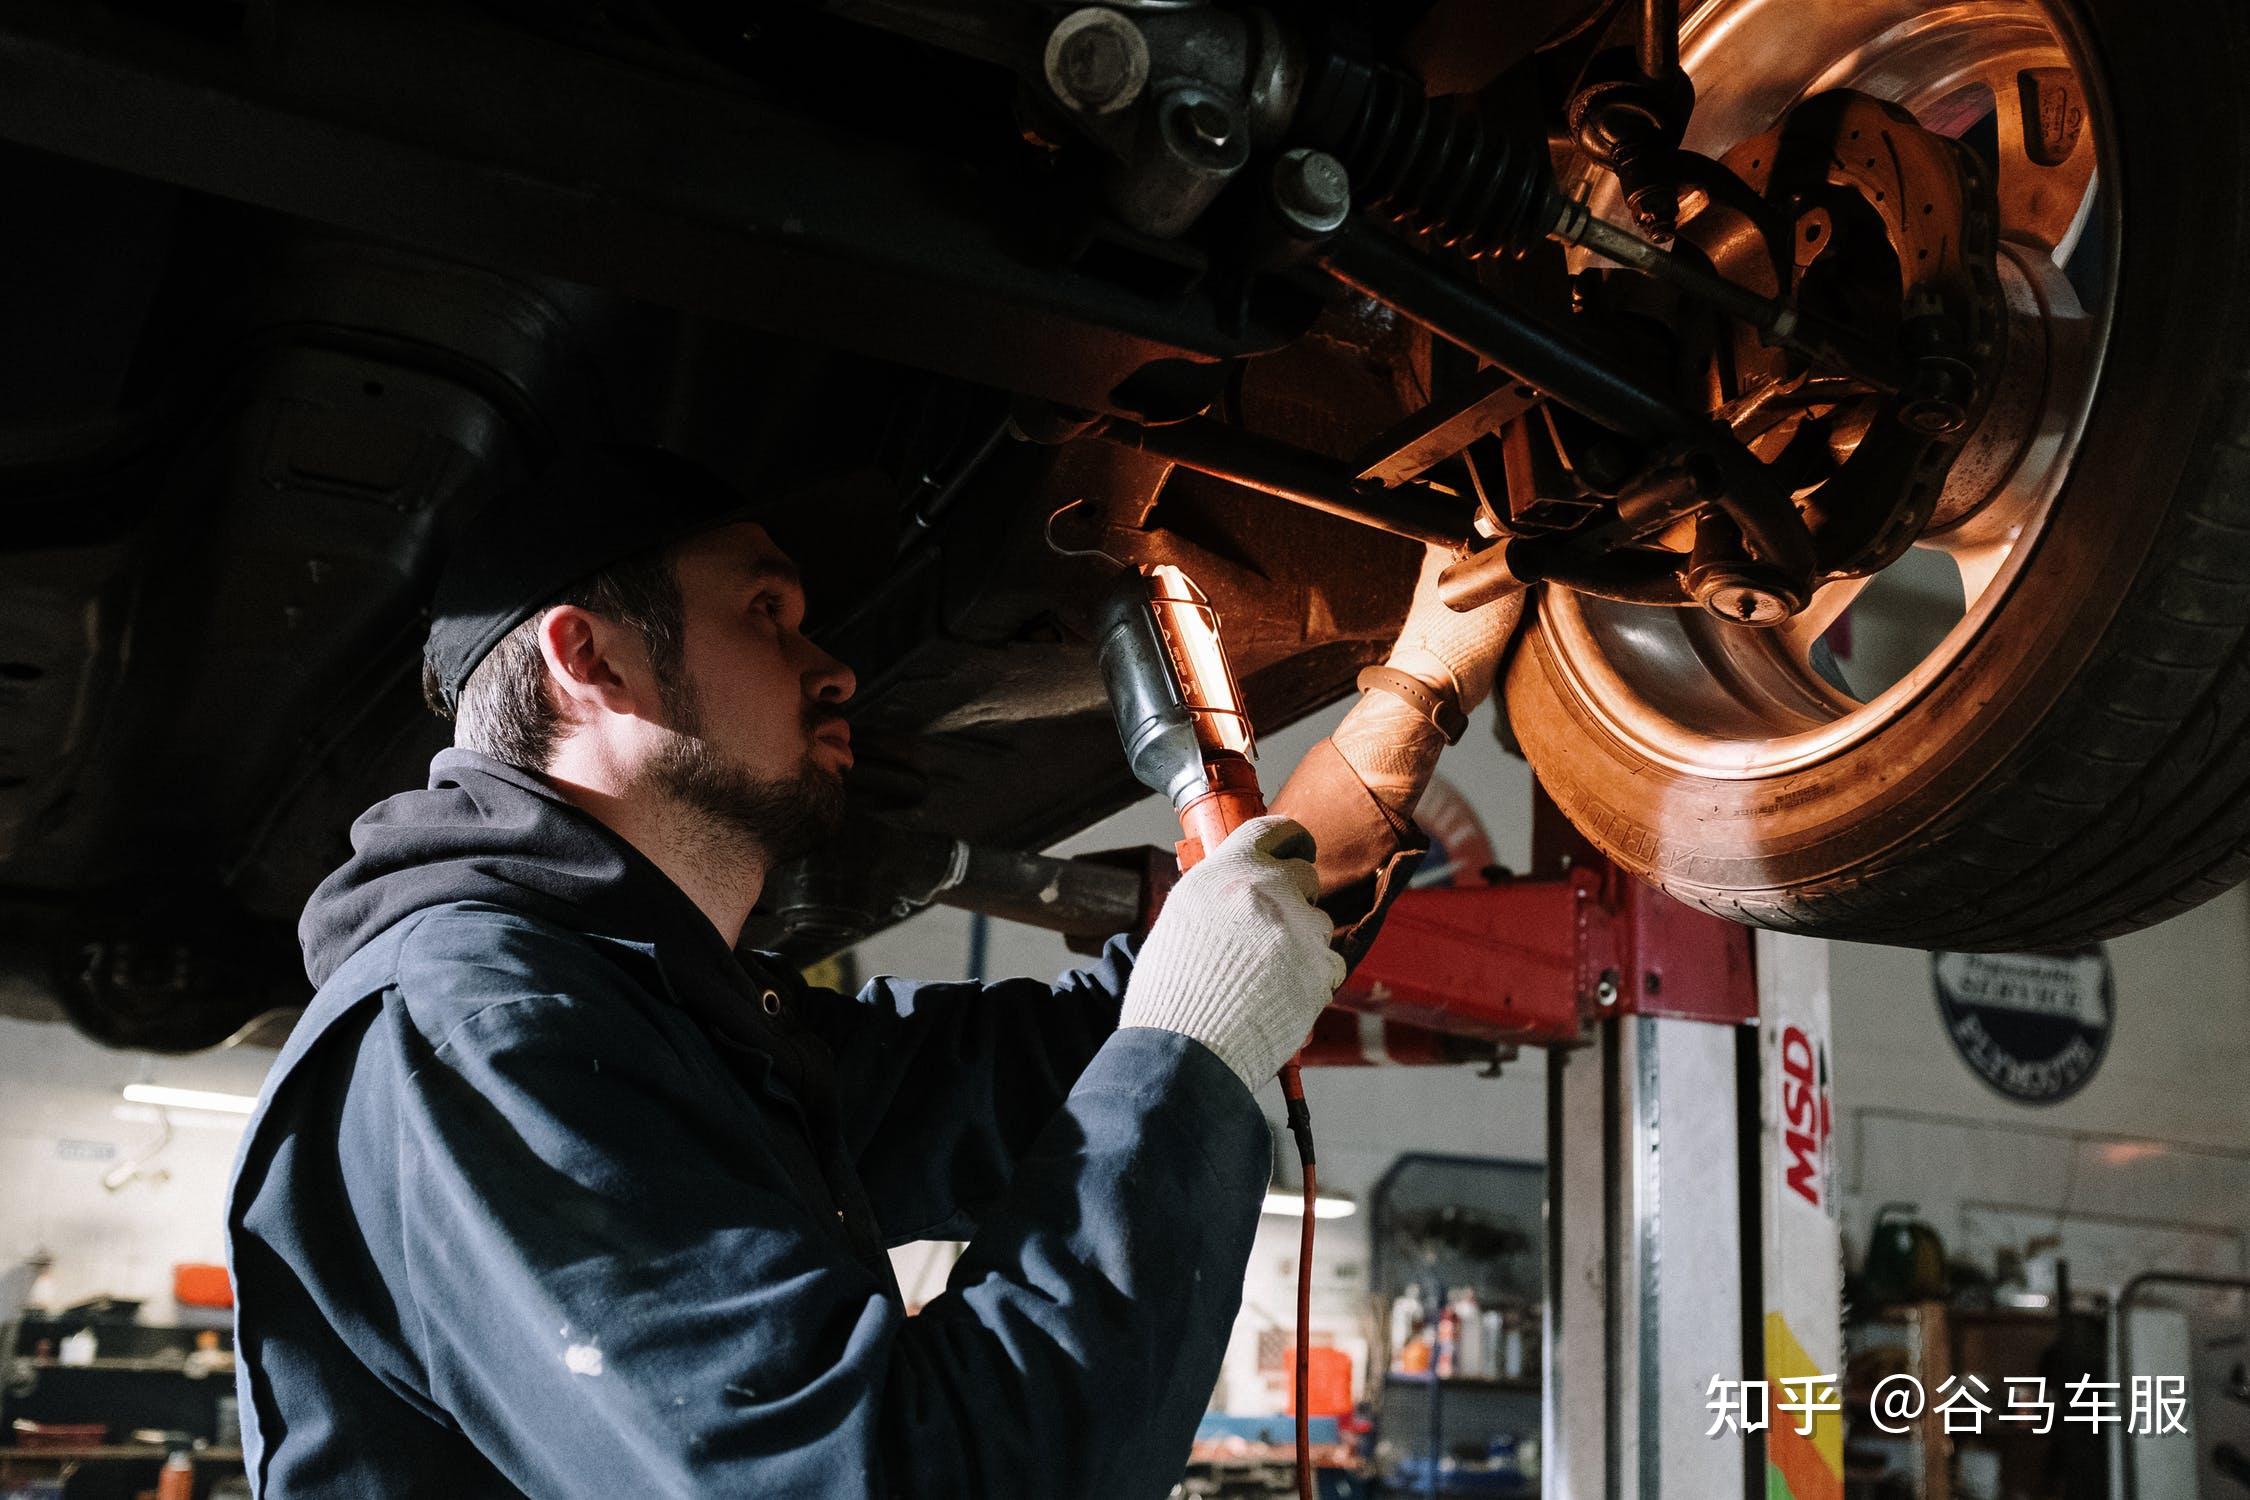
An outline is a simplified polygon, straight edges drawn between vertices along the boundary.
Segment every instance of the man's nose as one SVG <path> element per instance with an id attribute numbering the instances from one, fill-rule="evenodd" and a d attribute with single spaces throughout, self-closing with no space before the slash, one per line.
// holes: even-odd
<path id="1" fill-rule="evenodd" d="M 832 704 L 840 704 L 850 699 L 856 691 L 856 676 L 848 666 L 809 641 L 805 644 L 813 659 L 803 675 L 808 694 L 816 701 Z"/>

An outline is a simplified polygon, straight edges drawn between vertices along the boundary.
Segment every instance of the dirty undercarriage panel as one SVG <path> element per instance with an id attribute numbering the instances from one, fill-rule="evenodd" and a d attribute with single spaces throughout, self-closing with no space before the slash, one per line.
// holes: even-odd
<path id="1" fill-rule="evenodd" d="M 1086 611 L 1113 561 L 1173 560 L 1189 566 L 1223 612 L 1254 713 L 1270 729 L 1337 697 L 1395 629 L 1417 556 L 1413 544 L 1092 441 L 1047 448 L 999 435 L 1011 398 L 997 391 L 552 279 L 487 269 L 14 147 L 0 149 L 0 182 L 47 230 L 12 243 L 0 293 L 10 320 L 47 319 L 0 382 L 0 918 L 15 1010 L 44 990 L 104 1040 L 163 1049 L 209 1045 L 261 1010 L 305 998 L 292 932 L 304 896 L 344 856 L 350 818 L 387 792 L 415 783 L 447 734 L 418 704 L 420 615 L 447 535 L 477 498 L 587 433 L 667 443 L 765 494 L 823 481 L 800 503 L 818 634 L 860 672 L 854 799 L 862 813 L 1001 847 L 1043 846 L 1132 799 L 1086 642 Z M 1426 351 L 1399 330 L 1343 308 L 1287 353 L 1237 367 L 1232 414 L 1333 456 L 1351 455 L 1408 407 Z"/>

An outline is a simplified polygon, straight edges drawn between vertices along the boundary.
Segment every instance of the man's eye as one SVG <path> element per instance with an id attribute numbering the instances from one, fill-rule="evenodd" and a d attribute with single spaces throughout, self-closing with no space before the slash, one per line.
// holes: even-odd
<path id="1" fill-rule="evenodd" d="M 753 604 L 753 608 L 778 621 L 782 618 L 785 611 L 783 602 L 778 595 L 768 594 L 758 596 Z"/>

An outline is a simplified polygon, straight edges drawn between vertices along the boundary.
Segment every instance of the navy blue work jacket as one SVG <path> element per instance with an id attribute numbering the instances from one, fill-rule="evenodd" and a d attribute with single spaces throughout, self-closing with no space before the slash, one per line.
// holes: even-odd
<path id="1" fill-rule="evenodd" d="M 271 1075 L 238 1162 L 228 1213 L 247 1468 L 261 1496 L 485 1496 L 1162 1497 L 1179 1476 L 1234 1319 L 1269 1162 L 1269 1127 L 1241 1082 L 1202 1045 L 1165 1031 L 1113 1028 L 1132 953 L 1126 939 L 1057 984 L 875 981 L 854 998 L 806 985 L 777 960 L 730 953 L 692 903 L 635 851 L 528 774 L 458 749 L 436 758 L 429 788 L 386 800 L 353 825 L 354 857 L 313 898 L 301 933 L 318 993 Z M 908 1317 L 879 1247 L 929 1237 L 971 1239 L 945 1293 Z"/>

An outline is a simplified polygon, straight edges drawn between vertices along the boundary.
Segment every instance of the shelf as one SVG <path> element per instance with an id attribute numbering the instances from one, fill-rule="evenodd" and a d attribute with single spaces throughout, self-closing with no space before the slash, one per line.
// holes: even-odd
<path id="1" fill-rule="evenodd" d="M 2059 1321 L 2060 1309 L 2056 1307 L 2013 1306 L 1956 1307 L 1946 1303 L 1946 1315 L 1953 1324 L 2051 1325 Z M 1911 1318 L 1913 1305 L 1892 1305 L 1857 1316 L 1852 1320 L 1855 1325 L 1907 1326 Z M 2072 1316 L 2078 1320 L 2105 1316 L 2106 1308 L 2090 1295 L 2074 1295 Z"/>
<path id="2" fill-rule="evenodd" d="M 1425 1374 L 1393 1371 L 1385 1374 L 1385 1381 L 1392 1383 L 1420 1386 L 1437 1384 L 1446 1389 L 1464 1389 L 1539 1394 L 1543 1393 L 1542 1381 L 1531 1377 L 1495 1378 L 1455 1376 L 1438 1378 Z"/>
<path id="3" fill-rule="evenodd" d="M 0 1465 L 55 1462 L 163 1462 L 171 1450 L 164 1446 L 151 1444 L 115 1444 L 37 1447 L 18 1444 L 0 1447 Z M 240 1466 L 244 1459 L 239 1448 L 207 1447 L 187 1450 L 196 1465 Z"/>
<path id="4" fill-rule="evenodd" d="M 232 1381 L 233 1365 L 206 1370 L 199 1374 L 191 1373 L 186 1366 L 184 1356 L 168 1357 L 97 1357 L 89 1363 L 71 1363 L 52 1357 L 19 1358 L 18 1363 L 39 1371 L 87 1370 L 102 1372 L 164 1373 L 195 1379 L 222 1377 Z"/>
<path id="5" fill-rule="evenodd" d="M 1295 1460 L 1294 1450 L 1278 1448 L 1267 1454 L 1232 1455 L 1221 1457 L 1190 1457 L 1188 1467 L 1192 1469 L 1229 1470 L 1265 1470 L 1279 1468 L 1294 1468 Z M 1316 1454 L 1313 1466 L 1316 1472 L 1341 1474 L 1356 1477 L 1366 1477 L 1369 1471 L 1357 1460 L 1346 1462 L 1323 1458 Z"/>

